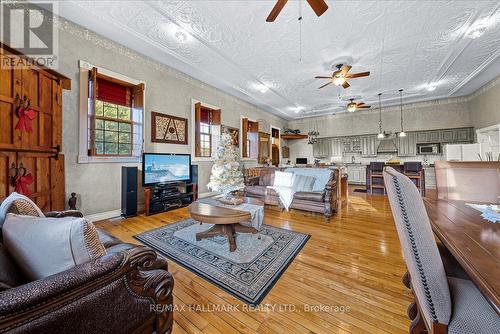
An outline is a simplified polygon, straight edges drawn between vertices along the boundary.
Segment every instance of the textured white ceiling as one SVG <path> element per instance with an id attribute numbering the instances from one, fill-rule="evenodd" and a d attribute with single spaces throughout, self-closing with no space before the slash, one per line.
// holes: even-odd
<path id="1" fill-rule="evenodd" d="M 371 77 L 350 80 L 351 88 L 340 91 L 342 101 L 354 95 L 373 106 L 377 105 L 377 93 L 381 91 L 384 105 L 397 103 L 399 99 L 397 90 L 403 87 L 405 102 L 411 102 L 469 94 L 500 73 L 500 1 L 328 1 L 329 10 L 318 19 L 305 1 L 289 1 L 274 23 L 264 22 L 275 1 L 64 1 L 59 4 L 60 15 L 85 27 L 226 91 L 279 116 L 289 119 L 345 111 L 344 102 L 339 102 L 339 89 L 332 85 L 320 90 L 316 89 L 327 81 L 314 79 L 315 75 L 330 75 L 335 64 L 345 62 L 353 66 L 351 72 L 371 71 Z M 471 29 L 482 24 L 487 28 L 483 35 L 475 39 L 469 37 Z M 298 19 L 300 7 L 302 7 L 302 53 L 299 47 L 300 33 Z M 432 83 L 437 84 L 435 91 L 430 92 L 425 88 Z M 295 107 L 302 107 L 302 112 L 295 113 Z"/>

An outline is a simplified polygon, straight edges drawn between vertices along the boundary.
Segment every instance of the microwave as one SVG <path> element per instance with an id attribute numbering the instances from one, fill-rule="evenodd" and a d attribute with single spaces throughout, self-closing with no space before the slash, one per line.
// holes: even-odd
<path id="1" fill-rule="evenodd" d="M 436 155 L 440 154 L 440 144 L 438 143 L 433 143 L 431 144 L 421 144 L 417 145 L 418 150 L 418 154 L 425 155 L 425 154 Z"/>

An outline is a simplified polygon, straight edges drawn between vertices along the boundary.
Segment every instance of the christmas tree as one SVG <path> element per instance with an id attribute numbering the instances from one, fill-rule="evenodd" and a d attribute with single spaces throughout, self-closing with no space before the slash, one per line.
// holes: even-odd
<path id="1" fill-rule="evenodd" d="M 225 198 L 229 197 L 230 193 L 244 188 L 244 180 L 241 168 L 241 159 L 237 147 L 233 145 L 233 140 L 230 134 L 226 133 L 223 133 L 217 146 L 215 154 L 215 160 L 211 172 L 210 181 L 206 186 L 213 191 L 222 193 Z"/>

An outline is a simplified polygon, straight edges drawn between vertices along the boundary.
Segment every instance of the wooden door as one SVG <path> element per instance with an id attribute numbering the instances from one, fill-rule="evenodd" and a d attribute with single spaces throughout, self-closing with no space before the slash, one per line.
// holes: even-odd
<path id="1" fill-rule="evenodd" d="M 21 70 L 11 67 L 10 64 L 21 61 L 19 58 L 2 49 L 0 49 L 0 149 L 12 149 L 21 146 L 21 139 L 20 132 L 14 129 L 18 119 L 15 113 L 18 100 L 17 102 L 16 96 L 21 96 Z"/>
<path id="2" fill-rule="evenodd" d="M 18 167 L 22 167 L 26 168 L 26 172 L 31 174 L 33 177 L 33 183 L 27 187 L 31 193 L 30 198 L 39 206 L 42 211 L 49 211 L 61 206 L 52 206 L 52 199 L 60 197 L 64 203 L 64 192 L 61 193 L 61 181 L 62 183 L 62 189 L 64 189 L 64 170 L 62 166 L 64 160 L 61 154 L 59 160 L 55 160 L 54 154 L 49 153 L 27 152 L 19 152 L 17 161 Z M 58 191 L 53 192 L 53 188 Z"/>
<path id="3" fill-rule="evenodd" d="M 26 149 L 41 151 L 53 151 L 55 146 L 60 145 L 61 131 L 62 126 L 60 115 L 60 84 L 43 71 L 32 68 L 22 69 L 22 99 L 26 98 L 30 105 L 31 109 L 36 112 L 36 117 L 31 121 L 32 131 L 30 132 L 23 131 L 21 134 L 22 142 L 22 147 Z"/>
<path id="4" fill-rule="evenodd" d="M 12 165 L 16 166 L 17 162 L 16 153 L 9 151 L 0 151 L 0 202 L 12 192 L 15 190 L 11 183 L 10 174 L 10 169 Z"/>

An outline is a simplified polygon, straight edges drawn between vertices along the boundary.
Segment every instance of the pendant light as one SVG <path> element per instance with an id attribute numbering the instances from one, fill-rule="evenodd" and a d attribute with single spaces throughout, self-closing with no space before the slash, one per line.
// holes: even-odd
<path id="1" fill-rule="evenodd" d="M 381 139 L 385 138 L 385 135 L 382 130 L 382 122 L 381 105 L 381 97 L 382 93 L 380 93 L 378 94 L 379 110 L 379 132 L 377 136 L 380 140 Z"/>
<path id="2" fill-rule="evenodd" d="M 406 133 L 404 132 L 403 123 L 403 108 L 402 97 L 403 89 L 399 89 L 400 95 L 400 114 L 401 128 L 401 132 L 399 133 L 399 137 L 406 137 Z"/>

